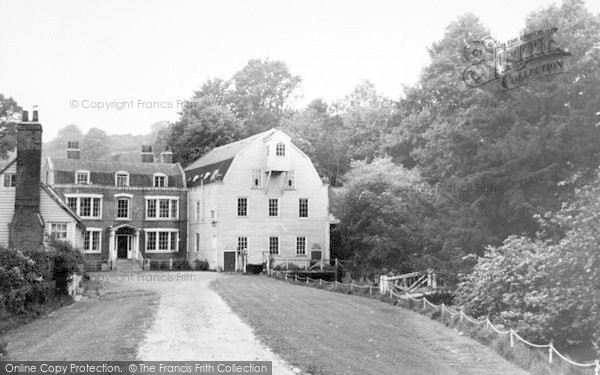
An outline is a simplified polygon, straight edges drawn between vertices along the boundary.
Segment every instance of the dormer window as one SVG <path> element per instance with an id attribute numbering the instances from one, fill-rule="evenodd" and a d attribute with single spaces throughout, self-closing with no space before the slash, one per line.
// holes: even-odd
<path id="1" fill-rule="evenodd" d="M 129 186 L 129 172 L 120 171 L 115 173 L 115 183 L 117 187 L 125 187 Z"/>
<path id="2" fill-rule="evenodd" d="M 276 146 L 276 156 L 285 156 L 285 144 L 283 143 L 278 143 Z"/>
<path id="3" fill-rule="evenodd" d="M 90 172 L 88 171 L 82 170 L 75 172 L 75 183 L 78 184 L 89 184 L 90 182 Z"/>
<path id="4" fill-rule="evenodd" d="M 153 177 L 154 183 L 154 187 L 167 187 L 168 185 L 167 177 L 165 174 L 159 173 L 155 173 Z"/>

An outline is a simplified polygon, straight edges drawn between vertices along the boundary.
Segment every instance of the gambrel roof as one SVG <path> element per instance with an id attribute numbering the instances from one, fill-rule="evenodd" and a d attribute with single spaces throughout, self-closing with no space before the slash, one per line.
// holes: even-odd
<path id="1" fill-rule="evenodd" d="M 217 181 L 222 181 L 235 157 L 240 152 L 257 140 L 264 140 L 268 138 L 278 130 L 272 129 L 267 131 L 254 135 L 244 139 L 215 148 L 185 168 L 187 182 L 187 186 L 190 187 Z"/>

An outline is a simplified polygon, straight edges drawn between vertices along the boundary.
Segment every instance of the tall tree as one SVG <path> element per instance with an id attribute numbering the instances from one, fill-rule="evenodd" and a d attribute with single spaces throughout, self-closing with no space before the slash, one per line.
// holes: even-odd
<path id="1" fill-rule="evenodd" d="M 16 122 L 19 120 L 22 109 L 12 97 L 6 97 L 0 93 L 0 158 L 5 158 L 8 152 L 14 150 L 16 147 Z"/>
<path id="2" fill-rule="evenodd" d="M 82 159 L 87 160 L 95 160 L 100 159 L 107 154 L 107 150 L 110 150 L 109 138 L 105 131 L 97 128 L 92 128 L 87 132 L 83 138 L 81 147 Z"/>
<path id="3" fill-rule="evenodd" d="M 291 74 L 285 62 L 256 59 L 251 59 L 244 68 L 236 73 L 231 80 L 232 90 L 230 94 L 230 101 L 234 115 L 243 122 L 245 134 L 249 135 L 280 126 L 284 113 L 286 103 L 292 93 L 301 82 L 301 77 Z"/>
<path id="4" fill-rule="evenodd" d="M 211 96 L 206 96 L 198 99 L 193 105 L 183 110 L 179 121 L 170 126 L 170 134 L 167 143 L 172 147 L 175 159 L 184 165 L 187 165 L 203 155 L 211 149 L 231 142 L 240 138 L 241 130 L 241 125 L 232 112 L 226 107 L 222 106 Z"/>

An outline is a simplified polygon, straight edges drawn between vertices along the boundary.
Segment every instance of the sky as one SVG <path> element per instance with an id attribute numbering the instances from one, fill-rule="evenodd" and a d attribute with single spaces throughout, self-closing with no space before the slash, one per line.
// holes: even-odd
<path id="1" fill-rule="evenodd" d="M 469 12 L 478 16 L 496 40 L 504 41 L 517 37 L 523 28 L 526 15 L 555 2 L 544 0 L 521 0 L 513 2 L 490 0 L 439 1 L 425 0 L 330 0 L 221 0 L 186 1 L 182 0 L 82 1 L 0 1 L 0 52 L 0 93 L 14 98 L 26 110 L 37 104 L 44 130 L 44 142 L 53 139 L 61 127 L 76 123 L 84 132 L 95 126 L 111 134 L 144 134 L 150 132 L 150 125 L 159 121 L 176 121 L 182 106 L 207 79 L 219 78 L 228 79 L 252 58 L 267 58 L 286 62 L 291 72 L 301 76 L 303 81 L 291 105 L 299 107 L 318 97 L 330 101 L 343 97 L 365 79 L 375 83 L 378 93 L 397 99 L 403 94 L 403 85 L 415 84 L 423 66 L 428 63 L 427 47 L 442 38 L 446 26 L 460 15 Z M 588 9 L 594 13 L 600 13 L 600 1 L 587 0 Z"/>

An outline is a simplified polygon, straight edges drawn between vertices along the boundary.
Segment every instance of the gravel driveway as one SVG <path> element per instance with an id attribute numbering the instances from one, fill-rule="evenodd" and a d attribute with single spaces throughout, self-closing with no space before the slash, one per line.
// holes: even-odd
<path id="1" fill-rule="evenodd" d="M 219 295 L 208 287 L 214 279 L 228 276 L 212 272 L 145 272 L 124 278 L 120 281 L 130 287 L 155 291 L 160 294 L 160 303 L 155 320 L 138 350 L 138 359 L 147 361 L 168 360 L 257 360 L 273 362 L 273 374 L 295 374 L 290 367 L 265 346 L 258 341 L 250 327 L 244 323 L 232 311 Z"/>

